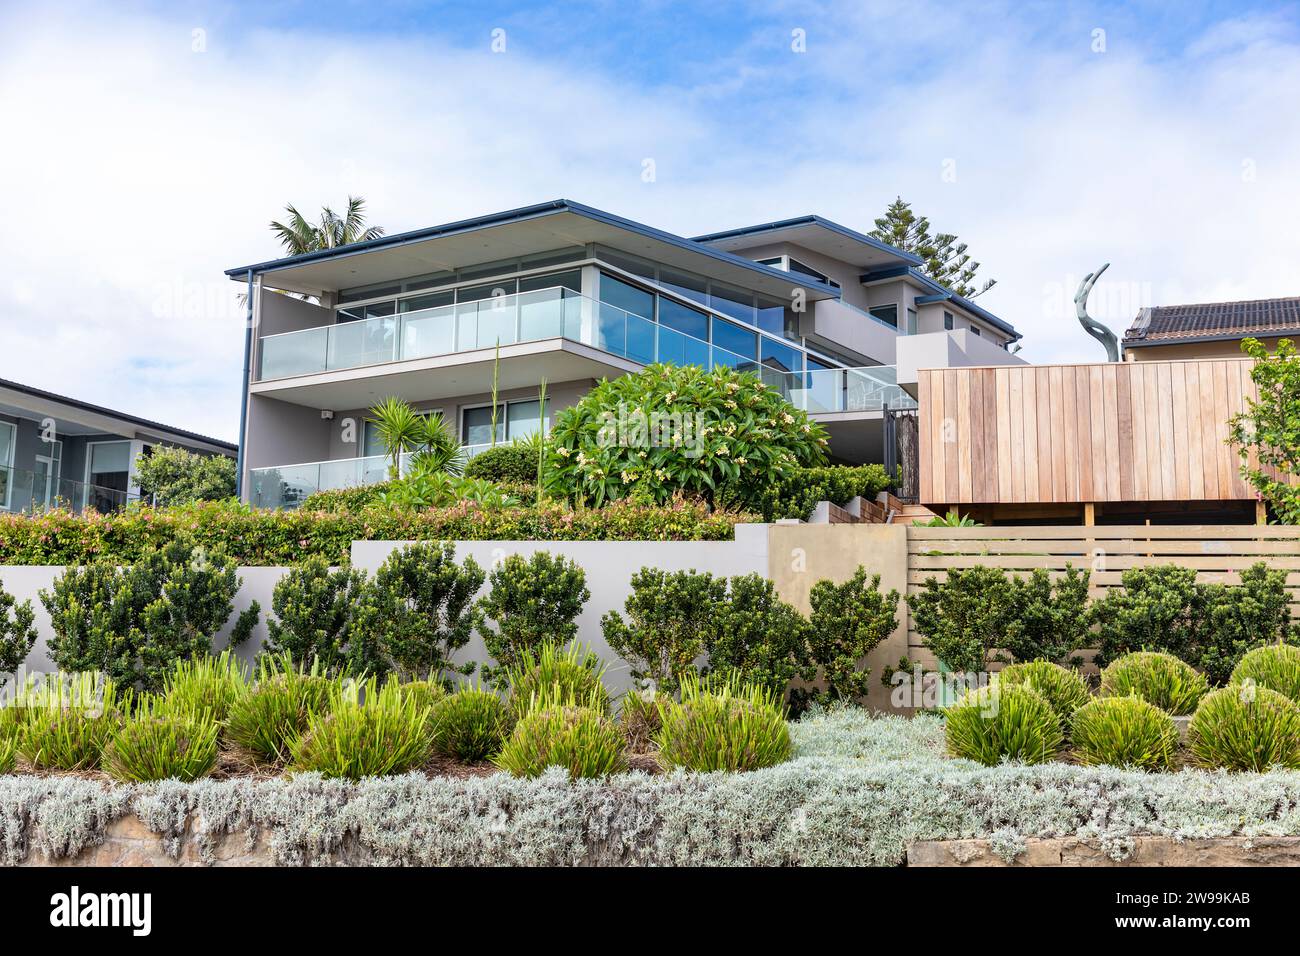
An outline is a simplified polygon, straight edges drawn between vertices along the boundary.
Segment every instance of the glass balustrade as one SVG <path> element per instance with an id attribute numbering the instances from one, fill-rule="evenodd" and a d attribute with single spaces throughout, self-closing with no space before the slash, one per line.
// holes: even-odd
<path id="1" fill-rule="evenodd" d="M 56 508 L 65 508 L 77 513 L 88 510 L 108 513 L 122 509 L 129 503 L 140 500 L 140 496 L 116 489 L 11 467 L 0 467 L 0 510 L 30 513 Z"/>

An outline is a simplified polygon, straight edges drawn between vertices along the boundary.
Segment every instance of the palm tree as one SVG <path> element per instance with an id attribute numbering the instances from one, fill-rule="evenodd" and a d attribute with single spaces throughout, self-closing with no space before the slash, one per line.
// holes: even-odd
<path id="1" fill-rule="evenodd" d="M 328 207 L 322 207 L 319 223 L 311 223 L 291 204 L 287 205 L 288 224 L 272 220 L 270 227 L 280 240 L 289 255 L 293 255 L 333 248 L 357 242 L 375 239 L 384 236 L 385 230 L 380 226 L 365 227 L 365 200 L 360 197 L 349 196 L 345 213 L 341 216 Z"/>
<path id="2" fill-rule="evenodd" d="M 442 472 L 453 475 L 462 474 L 464 463 L 464 453 L 453 431 L 440 413 L 427 414 L 416 411 L 407 401 L 394 397 L 388 397 L 370 409 L 372 417 L 367 420 L 375 426 L 390 461 L 389 474 L 392 479 L 399 477 L 402 453 L 413 452 L 412 467 L 423 473 Z"/>

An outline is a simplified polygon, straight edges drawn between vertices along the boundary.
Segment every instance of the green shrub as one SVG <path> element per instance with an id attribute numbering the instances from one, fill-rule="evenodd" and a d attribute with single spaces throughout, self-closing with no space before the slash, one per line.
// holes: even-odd
<path id="1" fill-rule="evenodd" d="M 1294 701 L 1300 702 L 1300 649 L 1293 645 L 1272 645 L 1254 649 L 1244 655 L 1231 674 L 1230 682 L 1235 685 L 1251 681 L 1258 685 L 1281 693 Z"/>
<path id="2" fill-rule="evenodd" d="M 483 666 L 484 679 L 500 684 L 505 678 L 504 671 L 518 664 L 524 651 L 538 648 L 545 641 L 561 644 L 574 640 L 577 635 L 577 618 L 590 595 L 581 566 L 565 557 L 539 551 L 528 558 L 516 554 L 508 556 L 490 571 L 489 592 L 478 602 L 485 622 L 481 629 L 487 651 L 497 663 L 496 667 Z"/>
<path id="3" fill-rule="evenodd" d="M 811 696 L 828 700 L 856 700 L 866 695 L 871 671 L 863 662 L 865 657 L 896 629 L 898 624 L 897 611 L 899 596 L 895 589 L 885 594 L 880 591 L 880 575 L 875 575 L 868 581 L 865 569 L 860 566 L 849 581 L 840 584 L 824 579 L 813 585 L 810 594 L 811 614 L 808 635 L 810 664 L 819 670 L 826 685 L 825 693 Z"/>
<path id="4" fill-rule="evenodd" d="M 706 372 L 699 367 L 657 364 L 635 374 L 600 382 L 575 405 L 556 414 L 546 475 L 549 489 L 560 498 L 599 505 L 633 495 L 657 502 L 668 502 L 676 492 L 710 499 L 725 492 L 725 503 L 750 508 L 774 478 L 790 474 L 797 467 L 823 464 L 828 440 L 824 429 L 753 375 L 720 366 Z"/>
<path id="5" fill-rule="evenodd" d="M 619 724 L 630 751 L 636 753 L 643 753 L 649 750 L 662 725 L 656 693 L 652 691 L 639 691 L 633 690 L 628 692 L 620 699 Z"/>
<path id="6" fill-rule="evenodd" d="M 753 515 L 713 509 L 701 501 L 673 500 L 662 506 L 623 500 L 600 509 L 576 508 L 554 501 L 490 511 L 463 502 L 448 508 L 418 511 L 373 506 L 358 512 L 268 511 L 233 502 L 211 502 L 165 509 L 133 508 L 107 515 L 54 510 L 35 516 L 0 513 L 0 565 L 78 565 L 101 557 L 114 563 L 133 563 L 149 550 L 183 537 L 210 551 L 223 550 L 241 566 L 289 566 L 315 554 L 335 565 L 346 564 L 354 540 L 567 540 L 732 540 L 736 523 L 759 520 Z"/>
<path id="7" fill-rule="evenodd" d="M 1231 685 L 1205 694 L 1189 722 L 1187 742 L 1196 763 L 1205 767 L 1221 767 L 1229 770 L 1262 772 L 1273 768 L 1300 769 L 1300 706 L 1281 693 L 1256 685 Z"/>
<path id="8" fill-rule="evenodd" d="M 32 707 L 19 702 L 9 702 L 0 707 L 0 740 L 11 740 L 16 741 L 20 736 L 33 710 Z"/>
<path id="9" fill-rule="evenodd" d="M 1233 670 L 1246 653 L 1252 649 L 1280 642 L 1297 643 L 1297 634 L 1291 622 L 1290 603 L 1286 569 L 1273 569 L 1261 562 L 1241 571 L 1239 585 L 1201 585 L 1208 611 L 1208 619 L 1202 633 L 1193 664 L 1205 672 L 1212 682 L 1221 683 L 1229 681 Z"/>
<path id="10" fill-rule="evenodd" d="M 392 552 L 375 574 L 372 591 L 378 618 L 383 627 L 383 652 L 400 674 L 410 676 L 449 673 L 472 674 L 476 664 L 454 665 L 451 660 L 453 654 L 467 644 L 482 618 L 473 598 L 484 582 L 484 572 L 470 557 L 461 564 L 455 563 L 455 547 L 451 542 L 412 544 Z"/>
<path id="11" fill-rule="evenodd" d="M 342 669 L 357 674 L 365 672 L 376 673 L 384 670 L 377 642 L 382 613 L 373 597 L 365 572 L 345 566 L 333 569 L 325 558 L 316 555 L 294 564 L 274 586 L 271 605 L 275 616 L 267 618 L 268 636 L 262 652 L 276 656 L 288 654 L 295 660 L 316 660 L 327 673 Z"/>
<path id="12" fill-rule="evenodd" d="M 1045 697 L 1027 685 L 1002 686 L 995 684 L 969 691 L 944 711 L 947 749 L 952 755 L 992 766 L 1007 760 L 1018 760 L 1028 764 L 1044 763 L 1053 759 L 1061 749 L 1063 736 L 1060 720 Z"/>
<path id="13" fill-rule="evenodd" d="M 520 717 L 494 761 L 497 766 L 517 777 L 538 777 L 549 767 L 558 766 L 568 771 L 571 779 L 605 777 L 626 769 L 625 744 L 622 734 L 602 707 L 578 705 L 571 696 L 548 695 L 535 699 L 535 706 Z"/>
<path id="14" fill-rule="evenodd" d="M 128 709 L 125 701 L 119 701 L 114 684 L 93 674 L 71 675 L 73 683 L 70 687 L 64 684 L 64 675 L 54 675 L 47 684 L 42 702 L 30 709 L 18 743 L 18 751 L 34 769 L 69 771 L 93 770 L 99 766 L 105 745 L 121 723 L 121 710 Z"/>
<path id="15" fill-rule="evenodd" d="M 1025 579 L 1011 576 L 1001 569 L 981 565 L 970 568 L 950 570 L 944 582 L 932 577 L 907 599 L 916 628 L 938 659 L 956 672 L 982 672 L 992 660 L 1048 660 L 1060 663 L 1085 642 L 1091 621 L 1087 597 L 1089 574 L 1070 567 L 1054 582 L 1045 570 L 1038 569 Z"/>
<path id="16" fill-rule="evenodd" d="M 16 738 L 9 738 L 0 736 L 0 776 L 11 773 L 14 769 L 18 743 Z"/>
<path id="17" fill-rule="evenodd" d="M 505 738 L 511 728 L 511 720 L 508 708 L 494 692 L 482 688 L 465 686 L 434 705 L 432 716 L 434 748 L 437 752 L 467 763 L 483 761 L 498 753 Z"/>
<path id="18" fill-rule="evenodd" d="M 405 509 L 428 509 L 447 508 L 462 502 L 471 503 L 485 510 L 500 510 L 519 506 L 520 502 L 502 487 L 484 479 L 467 478 L 441 472 L 413 471 L 400 479 L 390 482 L 382 500 L 384 506 Z"/>
<path id="19" fill-rule="evenodd" d="M 1167 770 L 1172 768 L 1180 738 L 1172 717 L 1154 705 L 1138 697 L 1110 697 L 1092 699 L 1074 712 L 1070 725 L 1072 745 L 1078 762 L 1087 765 L 1104 764 L 1148 770 Z"/>
<path id="20" fill-rule="evenodd" d="M 1175 716 L 1190 714 L 1208 689 L 1206 678 L 1189 665 L 1169 654 L 1157 652 L 1135 652 L 1116 659 L 1102 670 L 1100 692 L 1102 697 L 1120 697 L 1137 696 Z"/>
<path id="21" fill-rule="evenodd" d="M 1204 616 L 1203 592 L 1196 586 L 1196 570 L 1167 565 L 1130 568 L 1122 572 L 1122 587 L 1111 589 L 1095 608 L 1099 629 L 1097 665 L 1103 667 L 1124 654 L 1142 650 L 1166 652 L 1185 660 L 1192 660 L 1198 625 Z"/>
<path id="22" fill-rule="evenodd" d="M 384 481 L 369 485 L 339 489 L 317 491 L 306 497 L 300 504 L 298 510 L 303 512 L 358 513 L 367 508 L 382 504 L 385 495 L 391 488 L 391 482 Z"/>
<path id="23" fill-rule="evenodd" d="M 588 646 L 574 642 L 563 648 L 555 642 L 545 642 L 534 652 L 531 648 L 524 651 L 518 664 L 508 671 L 506 683 L 510 689 L 510 708 L 516 718 L 530 709 L 537 700 L 575 700 L 604 714 L 610 713 L 610 699 L 603 682 L 606 667 Z"/>
<path id="24" fill-rule="evenodd" d="M 1039 660 L 1026 663 L 1008 665 L 998 674 L 998 683 L 1003 686 L 1027 685 L 1042 695 L 1048 702 L 1062 723 L 1062 728 L 1068 728 L 1068 723 L 1075 711 L 1089 701 L 1090 695 L 1087 683 L 1079 673 L 1046 660 Z"/>
<path id="25" fill-rule="evenodd" d="M 229 738 L 259 763 L 281 764 L 290 757 L 292 744 L 308 727 L 312 717 L 328 711 L 337 692 L 336 682 L 320 675 L 317 667 L 308 671 L 288 660 L 265 659 L 261 666 L 256 686 L 248 693 L 237 699 L 231 708 L 225 730 Z"/>
<path id="26" fill-rule="evenodd" d="M 200 501 L 234 498 L 236 485 L 236 463 L 234 459 L 221 455 L 201 455 L 179 447 L 155 446 L 150 453 L 137 458 L 135 476 L 142 497 L 160 506 L 188 504 Z"/>
<path id="27" fill-rule="evenodd" d="M 179 662 L 164 683 L 163 695 L 156 705 L 160 716 L 209 714 L 212 720 L 219 723 L 226 720 L 235 702 L 249 692 L 248 669 L 227 649 L 218 656 L 210 656 Z"/>
<path id="28" fill-rule="evenodd" d="M 618 611 L 607 612 L 601 622 L 604 639 L 612 650 L 629 663 L 631 676 L 643 687 L 649 684 L 670 693 L 675 692 L 683 675 L 696 674 L 695 661 L 705 650 L 705 636 L 712 627 L 717 608 L 726 598 L 726 582 L 707 573 L 692 571 L 670 572 L 645 566 L 632 576 L 630 594 L 625 602 L 626 621 Z"/>
<path id="29" fill-rule="evenodd" d="M 538 466 L 538 450 L 522 442 L 513 442 L 508 444 L 500 444 L 480 452 L 470 459 L 465 468 L 465 477 L 497 482 L 507 482 L 521 484 L 536 482 Z"/>
<path id="30" fill-rule="evenodd" d="M 30 599 L 18 604 L 14 597 L 4 590 L 0 581 L 0 690 L 6 685 L 8 674 L 16 672 L 21 668 L 37 638 L 37 631 L 34 625 L 34 614 Z"/>
<path id="31" fill-rule="evenodd" d="M 411 698 L 420 709 L 427 709 L 431 713 L 434 706 L 447 696 L 447 690 L 444 684 L 435 680 L 423 680 L 403 683 L 398 685 L 402 693 Z"/>
<path id="32" fill-rule="evenodd" d="M 219 725 L 210 715 L 202 713 L 163 713 L 147 705 L 114 731 L 104 749 L 103 762 L 105 771 L 115 780 L 125 783 L 139 783 L 173 779 L 190 782 L 210 773 L 217 763 Z"/>
<path id="33" fill-rule="evenodd" d="M 766 521 L 785 519 L 808 520 L 819 501 L 828 501 L 841 506 L 857 496 L 874 501 L 880 493 L 893 487 L 893 481 L 881 465 L 870 464 L 860 466 L 803 467 L 791 469 L 765 486 L 754 505 Z"/>
<path id="34" fill-rule="evenodd" d="M 743 684 L 733 679 L 722 681 L 689 677 L 682 682 L 680 703 L 663 693 L 657 697 L 661 727 L 655 738 L 659 762 L 667 769 L 679 767 L 700 772 L 754 770 L 779 764 L 791 758 L 792 745 L 785 715 L 778 698 L 758 686 Z"/>
<path id="35" fill-rule="evenodd" d="M 381 688 L 376 678 L 372 678 L 346 698 L 336 699 L 328 711 L 311 715 L 305 733 L 290 745 L 293 771 L 318 772 L 326 777 L 360 780 L 365 777 L 399 774 L 418 768 L 429 758 L 432 745 L 430 708 L 421 702 L 420 695 L 390 681 Z"/>
<path id="36" fill-rule="evenodd" d="M 56 579 L 52 589 L 39 592 L 55 633 L 49 644 L 49 656 L 62 670 L 72 672 L 101 671 L 121 687 L 137 686 L 144 691 L 157 691 L 176 662 L 211 653 L 212 640 L 233 613 L 233 601 L 240 585 L 235 562 L 217 551 L 208 552 L 181 537 L 163 546 L 146 551 L 133 565 L 119 568 L 111 559 L 101 558 L 83 567 L 71 567 Z M 237 618 L 229 643 L 234 647 L 249 637 L 261 610 L 255 602 Z"/>
<path id="37" fill-rule="evenodd" d="M 760 574 L 751 574 L 729 578 L 725 599 L 715 605 L 712 619 L 704 634 L 709 673 L 760 686 L 778 699 L 782 699 L 791 680 L 796 677 L 811 679 L 815 672 L 809 662 L 809 643 L 812 636 L 809 621 L 790 605 L 780 599 L 771 580 Z"/>

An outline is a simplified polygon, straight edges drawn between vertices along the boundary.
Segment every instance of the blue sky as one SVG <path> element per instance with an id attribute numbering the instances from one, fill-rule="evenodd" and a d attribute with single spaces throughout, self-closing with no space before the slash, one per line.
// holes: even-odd
<path id="1" fill-rule="evenodd" d="M 277 254 L 266 224 L 289 202 L 310 210 L 357 192 L 369 200 L 373 220 L 394 232 L 564 196 L 686 235 L 812 212 L 863 229 L 899 194 L 940 229 L 958 233 L 998 286 L 979 301 L 1025 332 L 1025 356 L 1036 362 L 1093 360 L 1100 352 L 1073 322 L 1070 300 L 1080 275 L 1110 260 L 1093 312 L 1122 330 L 1143 305 L 1297 294 L 1300 245 L 1291 224 L 1300 218 L 1300 15 L 1295 4 L 938 2 L 479 4 L 350 3 L 0 4 L 0 115 L 13 148 L 0 151 L 10 226 L 0 237 L 1 376 L 229 438 L 237 431 L 242 329 L 224 268 Z M 505 51 L 491 49 L 495 29 L 505 30 Z M 655 163 L 654 182 L 641 178 L 646 159 Z"/>

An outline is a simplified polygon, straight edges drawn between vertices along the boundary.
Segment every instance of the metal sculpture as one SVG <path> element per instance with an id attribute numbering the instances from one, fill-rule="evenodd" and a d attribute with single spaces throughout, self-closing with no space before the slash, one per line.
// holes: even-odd
<path id="1" fill-rule="evenodd" d="M 1121 347 L 1115 334 L 1106 326 L 1089 316 L 1087 312 L 1087 299 L 1097 280 L 1108 267 L 1110 263 L 1106 263 L 1094 273 L 1087 274 L 1081 282 L 1074 298 L 1078 320 L 1086 332 L 1101 343 L 1106 350 L 1108 362 L 1119 362 L 1121 358 Z"/>

